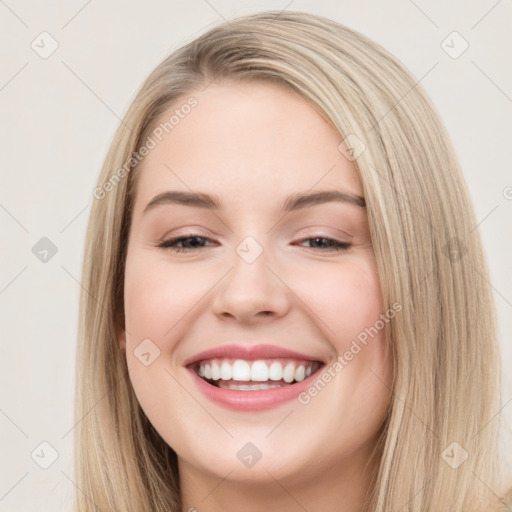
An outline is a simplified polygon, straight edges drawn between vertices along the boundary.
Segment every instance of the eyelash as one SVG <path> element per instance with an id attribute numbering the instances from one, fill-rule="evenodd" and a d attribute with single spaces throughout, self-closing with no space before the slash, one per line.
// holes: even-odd
<path id="1" fill-rule="evenodd" d="M 213 242 L 210 238 L 197 235 L 191 234 L 162 241 L 158 246 L 163 249 L 169 249 L 175 252 L 188 252 L 203 248 L 206 246 L 189 248 L 179 247 L 174 245 L 185 240 L 194 239 L 201 239 Z M 316 248 L 324 252 L 332 252 L 330 251 L 339 252 L 346 251 L 353 245 L 346 242 L 340 242 L 334 239 L 327 237 L 318 236 L 316 237 L 309 237 L 302 240 L 300 242 L 311 240 L 327 240 L 335 245 L 330 247 Z"/>

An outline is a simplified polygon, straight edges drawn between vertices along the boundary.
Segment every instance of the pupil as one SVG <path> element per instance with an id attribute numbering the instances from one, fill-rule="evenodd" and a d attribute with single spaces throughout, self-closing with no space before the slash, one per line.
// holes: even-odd
<path id="1" fill-rule="evenodd" d="M 189 243 L 194 247 L 198 247 L 196 246 L 200 245 L 200 237 L 191 237 L 189 239 Z M 186 245 L 186 242 L 185 243 Z"/>

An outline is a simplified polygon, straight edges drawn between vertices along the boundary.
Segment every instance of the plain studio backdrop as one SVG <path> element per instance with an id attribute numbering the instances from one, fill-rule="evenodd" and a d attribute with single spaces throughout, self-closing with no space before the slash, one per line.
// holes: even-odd
<path id="1" fill-rule="evenodd" d="M 1 152 L 0 222 L 2 239 L 0 277 L 1 350 L 0 357 L 0 511 L 69 511 L 75 489 L 73 481 L 73 407 L 76 340 L 82 254 L 87 221 L 100 168 L 116 128 L 146 76 L 167 54 L 225 19 L 269 9 L 305 11 L 325 16 L 366 34 L 400 59 L 421 83 L 437 107 L 453 141 L 469 187 L 489 263 L 499 323 L 504 369 L 512 367 L 512 238 L 511 234 L 512 202 L 511 145 L 512 121 L 512 76 L 509 55 L 512 46 L 511 3 L 505 0 L 452 1 L 402 0 L 331 1 L 271 0 L 264 1 L 200 0 L 125 2 L 121 0 L 50 2 L 0 0 L 0 43 L 3 48 L 0 70 Z M 504 420 L 503 448 L 511 452 L 512 410 L 512 377 L 505 374 L 502 408 L 493 421 Z"/>

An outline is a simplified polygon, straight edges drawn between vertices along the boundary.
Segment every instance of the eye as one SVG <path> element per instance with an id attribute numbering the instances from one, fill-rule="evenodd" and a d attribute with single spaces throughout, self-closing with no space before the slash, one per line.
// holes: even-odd
<path id="1" fill-rule="evenodd" d="M 176 252 L 186 252 L 204 248 L 208 245 L 204 243 L 215 244 L 210 238 L 195 234 L 186 235 L 165 240 L 158 244 L 158 247 L 165 249 L 169 249 Z M 353 245 L 346 242 L 340 242 L 334 239 L 326 237 L 311 237 L 298 242 L 300 243 L 311 242 L 313 243 L 308 246 L 313 249 L 318 249 L 323 252 L 332 251 L 338 252 L 347 250 Z"/>
<path id="2" fill-rule="evenodd" d="M 172 250 L 176 252 L 193 251 L 205 247 L 202 242 L 204 241 L 209 242 L 214 242 L 210 239 L 196 234 L 190 234 L 162 241 L 158 246 L 159 247 L 164 249 L 168 249 Z"/>
<path id="3" fill-rule="evenodd" d="M 311 237 L 301 241 L 300 243 L 305 242 L 313 241 L 313 246 L 309 245 L 312 248 L 320 249 L 322 251 L 346 251 L 353 245 L 346 242 L 340 242 L 334 239 L 326 237 Z"/>

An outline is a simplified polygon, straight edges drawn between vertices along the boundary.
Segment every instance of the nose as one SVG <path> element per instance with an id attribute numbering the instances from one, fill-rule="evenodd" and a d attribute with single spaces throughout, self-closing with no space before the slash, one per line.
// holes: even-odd
<path id="1" fill-rule="evenodd" d="M 281 275 L 273 268 L 267 267 L 266 250 L 254 261 L 249 263 L 236 253 L 233 262 L 233 267 L 217 287 L 212 306 L 213 311 L 219 318 L 236 320 L 249 325 L 264 321 L 270 321 L 286 315 L 290 307 L 290 289 Z"/>

